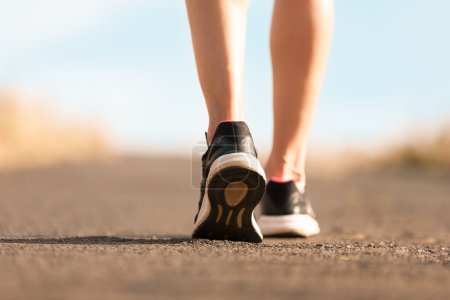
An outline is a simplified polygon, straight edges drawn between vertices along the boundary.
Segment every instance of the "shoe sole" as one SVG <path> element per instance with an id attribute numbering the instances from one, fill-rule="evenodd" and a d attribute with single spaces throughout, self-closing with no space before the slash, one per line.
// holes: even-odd
<path id="1" fill-rule="evenodd" d="M 259 225 L 263 235 L 266 236 L 288 236 L 309 237 L 320 233 L 320 228 L 317 221 L 309 215 L 303 215 L 297 214 L 295 215 L 285 215 L 279 216 L 261 215 L 258 220 Z"/>
<path id="2" fill-rule="evenodd" d="M 214 240 L 225 240 L 255 242 L 262 242 L 262 235 L 253 215 L 253 211 L 261 199 L 265 191 L 265 176 L 261 166 L 255 157 L 244 153 L 233 153 L 221 157 L 219 161 L 212 163 L 210 174 L 207 180 L 205 194 L 194 231 L 192 237 L 195 238 L 202 238 Z"/>

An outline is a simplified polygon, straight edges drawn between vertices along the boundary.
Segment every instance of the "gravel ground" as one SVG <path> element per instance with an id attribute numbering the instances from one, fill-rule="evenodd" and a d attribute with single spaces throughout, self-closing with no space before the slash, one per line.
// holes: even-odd
<path id="1" fill-rule="evenodd" d="M 450 299 L 450 217 L 450 177 L 444 175 L 406 172 L 368 174 L 328 177 L 310 177 L 308 191 L 318 214 L 323 233 L 311 239 L 266 239 L 260 244 L 219 241 L 191 240 L 189 236 L 197 204 L 198 192 L 191 184 L 191 169 L 189 160 L 170 158 L 123 158 L 108 162 L 60 166 L 36 170 L 25 170 L 0 174 L 0 299 L 165 299 L 179 297 L 183 299 L 209 298 L 214 299 L 242 298 L 251 299 L 423 299 Z"/>

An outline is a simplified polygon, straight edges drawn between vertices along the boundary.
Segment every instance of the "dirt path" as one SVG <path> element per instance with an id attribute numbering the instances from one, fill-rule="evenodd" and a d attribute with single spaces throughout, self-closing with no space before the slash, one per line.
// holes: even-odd
<path id="1" fill-rule="evenodd" d="M 190 161 L 178 159 L 120 159 L 110 163 L 60 167 L 0 174 L 0 299 L 166 299 L 172 297 L 187 299 L 209 298 L 288 299 L 425 299 L 450 299 L 450 217 L 450 178 L 445 176 L 396 174 L 361 175 L 344 178 L 310 178 L 308 189 L 321 223 L 322 234 L 312 239 L 266 239 L 262 245 L 188 239 L 197 203 L 197 191 L 190 185 Z"/>

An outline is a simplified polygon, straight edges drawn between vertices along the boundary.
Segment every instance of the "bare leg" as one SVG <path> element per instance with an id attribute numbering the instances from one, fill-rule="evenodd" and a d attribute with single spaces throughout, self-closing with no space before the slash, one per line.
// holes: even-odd
<path id="1" fill-rule="evenodd" d="M 318 98 L 331 38 L 333 11 L 333 0 L 276 0 L 273 14 L 271 34 L 271 50 L 273 70 L 274 92 L 274 127 L 272 151 L 266 166 L 266 174 L 270 177 L 276 177 L 285 180 L 305 181 L 305 162 L 307 138 L 317 98 Z"/>
<path id="2" fill-rule="evenodd" d="M 248 0 L 186 0 L 199 79 L 205 99 L 209 116 L 208 138 L 211 139 L 218 124 L 225 120 L 242 120 L 242 89 L 246 25 Z"/>

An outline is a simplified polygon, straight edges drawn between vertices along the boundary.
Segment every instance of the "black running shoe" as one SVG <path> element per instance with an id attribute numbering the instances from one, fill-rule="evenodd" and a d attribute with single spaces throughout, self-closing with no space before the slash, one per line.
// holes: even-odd
<path id="1" fill-rule="evenodd" d="M 257 242 L 262 242 L 262 235 L 253 215 L 253 211 L 263 196 L 265 189 L 265 174 L 258 160 L 257 155 L 249 129 L 245 122 L 223 122 L 219 124 L 214 135 L 211 143 L 202 157 L 202 173 L 201 192 L 198 212 L 195 218 L 194 231 L 192 237 L 219 240 L 227 240 Z"/>
<path id="2" fill-rule="evenodd" d="M 261 203 L 261 215 L 258 220 L 262 233 L 266 236 L 297 236 L 308 237 L 319 233 L 320 229 L 309 201 L 305 194 L 300 193 L 294 181 L 280 182 L 270 181 L 267 185 L 266 192 Z"/>

